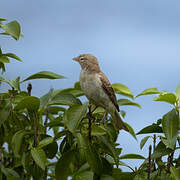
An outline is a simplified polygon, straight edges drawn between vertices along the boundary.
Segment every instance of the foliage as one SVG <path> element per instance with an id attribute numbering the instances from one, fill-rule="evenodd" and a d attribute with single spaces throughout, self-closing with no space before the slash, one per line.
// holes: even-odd
<path id="1" fill-rule="evenodd" d="M 0 82 L 8 84 L 10 88 L 7 92 L 0 92 L 0 179 L 24 179 L 28 180 L 33 179 L 57 179 L 64 180 L 70 177 L 74 180 L 94 180 L 98 179 L 105 180 L 111 180 L 132 179 L 136 180 L 145 179 L 180 179 L 180 158 L 175 158 L 174 153 L 179 149 L 178 144 L 180 140 L 178 132 L 179 129 L 180 87 L 179 85 L 175 94 L 167 92 L 160 92 L 155 88 L 147 89 L 135 97 L 152 94 L 158 94 L 154 101 L 163 101 L 173 105 L 173 109 L 167 113 L 159 120 L 151 125 L 140 130 L 137 134 L 146 134 L 153 133 L 154 137 L 149 135 L 143 138 L 140 144 L 141 149 L 145 146 L 146 142 L 151 138 L 153 139 L 153 153 L 151 147 L 149 147 L 149 155 L 147 158 L 137 154 L 127 154 L 121 155 L 122 149 L 116 142 L 118 134 L 109 116 L 106 119 L 105 123 L 100 123 L 105 110 L 99 107 L 96 109 L 91 105 L 86 102 L 82 102 L 79 97 L 84 96 L 79 84 L 77 81 L 72 88 L 61 89 L 57 90 L 52 89 L 47 93 L 41 97 L 31 96 L 32 85 L 28 83 L 27 92 L 20 89 L 22 84 L 29 80 L 38 79 L 61 79 L 65 77 L 49 71 L 43 71 L 32 75 L 21 81 L 19 76 L 12 80 L 7 80 L 0 76 Z M 141 107 L 138 103 L 134 102 L 134 97 L 128 87 L 122 84 L 114 84 L 113 87 L 116 93 L 132 99 L 118 99 L 119 106 L 129 105 L 130 106 Z M 18 41 L 21 35 L 21 29 L 19 24 L 16 20 L 4 25 L 5 19 L 0 18 L 0 28 L 4 29 L 3 35 L 9 35 Z M 0 67 L 3 73 L 5 70 L 5 64 L 10 62 L 8 57 L 21 61 L 19 57 L 11 53 L 7 53 L 3 54 L 0 48 Z M 134 169 L 127 164 L 123 162 L 123 159 L 140 159 L 144 161 L 139 168 Z M 136 140 L 136 135 L 132 127 L 127 124 L 130 133 Z M 131 172 L 124 172 L 119 168 L 122 166 L 128 167 Z M 166 163 L 161 158 L 168 155 L 168 159 Z M 124 118 L 125 113 L 123 110 L 121 113 Z M 159 139 L 158 145 L 155 143 Z"/>

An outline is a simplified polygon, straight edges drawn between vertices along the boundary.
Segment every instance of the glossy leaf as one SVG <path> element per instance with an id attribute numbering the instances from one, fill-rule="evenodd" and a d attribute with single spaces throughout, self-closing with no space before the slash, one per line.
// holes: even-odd
<path id="1" fill-rule="evenodd" d="M 39 142 L 38 147 L 39 148 L 41 148 L 48 145 L 53 142 L 53 138 L 51 137 L 47 137 L 45 138 Z"/>
<path id="2" fill-rule="evenodd" d="M 158 158 L 159 158 L 166 155 L 170 154 L 172 151 L 171 149 L 167 148 L 166 147 L 163 142 L 159 142 L 155 149 L 155 150 L 151 156 L 151 157 L 155 159 Z"/>
<path id="3" fill-rule="evenodd" d="M 22 142 L 24 137 L 27 133 L 25 130 L 18 130 L 20 131 L 16 132 L 12 138 L 12 142 L 11 142 L 13 149 L 13 153 L 14 151 L 15 156 L 19 156 L 19 153 L 21 149 Z"/>
<path id="4" fill-rule="evenodd" d="M 152 124 L 152 125 L 146 127 L 141 130 L 137 133 L 137 135 L 142 134 L 156 133 L 163 133 L 162 128 L 156 124 Z"/>
<path id="5" fill-rule="evenodd" d="M 168 143 L 168 147 L 172 149 L 174 149 L 175 145 L 178 135 L 179 120 L 178 115 L 175 109 L 172 110 L 163 116 L 162 123 L 162 128 L 165 135 L 167 139 Z"/>
<path id="6" fill-rule="evenodd" d="M 57 74 L 53 72 L 47 71 L 42 71 L 37 73 L 36 73 L 30 76 L 22 81 L 23 82 L 30 80 L 37 79 L 61 79 L 66 77 Z"/>
<path id="7" fill-rule="evenodd" d="M 79 81 L 74 84 L 74 88 L 78 90 L 81 90 L 80 82 Z"/>
<path id="8" fill-rule="evenodd" d="M 172 166 L 171 168 L 170 166 L 170 170 L 172 175 L 175 180 L 180 180 L 180 168 L 176 168 Z"/>
<path id="9" fill-rule="evenodd" d="M 76 97 L 83 96 L 84 94 L 82 91 L 74 88 L 69 88 L 65 89 L 62 89 L 61 93 L 67 93 L 71 94 Z"/>
<path id="10" fill-rule="evenodd" d="M 82 171 L 84 172 L 77 173 L 75 176 L 75 180 L 93 180 L 94 173 L 91 171 Z"/>
<path id="11" fill-rule="evenodd" d="M 127 164 L 121 161 L 119 161 L 119 165 L 122 166 L 127 167 L 133 171 L 135 170 Z"/>
<path id="12" fill-rule="evenodd" d="M 22 62 L 22 60 L 16 55 L 12 53 L 5 53 L 4 55 L 12 58 Z"/>
<path id="13" fill-rule="evenodd" d="M 54 96 L 48 104 L 49 105 L 66 105 L 71 106 L 77 104 L 81 105 L 81 101 L 77 98 L 75 97 L 71 94 L 67 94 L 59 93 L 58 95 Z"/>
<path id="14" fill-rule="evenodd" d="M 140 149 L 142 149 L 146 143 L 147 141 L 151 136 L 147 136 L 143 138 L 140 143 Z"/>
<path id="15" fill-rule="evenodd" d="M 67 180 L 67 177 L 71 174 L 70 165 L 71 164 L 73 160 L 75 155 L 74 151 L 71 151 L 67 152 L 61 156 L 61 157 L 58 161 L 55 168 L 55 172 L 56 180 Z"/>
<path id="16" fill-rule="evenodd" d="M 121 106 L 130 105 L 131 106 L 135 106 L 141 108 L 141 106 L 137 103 L 131 101 L 127 99 L 119 99 L 118 101 L 118 105 Z"/>
<path id="17" fill-rule="evenodd" d="M 128 124 L 124 122 L 128 128 L 129 129 L 129 133 L 133 136 L 135 140 L 137 140 L 136 135 L 132 127 Z"/>
<path id="18" fill-rule="evenodd" d="M 81 105 L 74 105 L 69 108 L 66 113 L 65 118 L 65 122 L 64 122 L 68 129 L 73 133 L 75 132 L 75 131 L 78 127 L 80 122 L 85 115 L 87 111 L 88 104 L 85 104 Z"/>
<path id="19" fill-rule="evenodd" d="M 112 158 L 113 157 L 116 164 L 117 164 L 118 159 L 118 155 L 115 148 L 114 147 L 109 141 L 108 138 L 105 137 L 105 136 L 101 136 L 97 138 L 99 139 L 101 144 L 102 144 L 104 149 L 108 149 L 106 150 L 108 151 L 111 156 L 112 154 Z"/>
<path id="20" fill-rule="evenodd" d="M 156 89 L 158 88 L 149 88 L 147 89 L 146 89 L 141 93 L 136 96 L 137 97 L 144 95 L 148 95 L 157 94 L 161 93 Z"/>
<path id="21" fill-rule="evenodd" d="M 16 77 L 18 78 L 12 80 L 8 80 L 7 82 L 11 87 L 20 91 L 20 77 Z"/>
<path id="22" fill-rule="evenodd" d="M 115 92 L 122 95 L 129 97 L 133 99 L 134 97 L 129 88 L 126 86 L 122 84 L 112 84 L 112 86 Z"/>
<path id="23" fill-rule="evenodd" d="M 176 89 L 176 95 L 179 99 L 180 102 L 180 84 L 179 84 Z"/>
<path id="24" fill-rule="evenodd" d="M 100 180 L 115 180 L 112 176 L 108 175 L 102 175 L 100 178 Z"/>
<path id="25" fill-rule="evenodd" d="M 21 32 L 21 28 L 19 23 L 16 21 L 11 21 L 10 23 L 3 25 L 0 26 L 5 30 L 5 31 L 8 35 L 12 36 L 15 40 L 18 40 L 20 36 Z"/>
<path id="26" fill-rule="evenodd" d="M 146 158 L 141 155 L 137 154 L 126 154 L 121 156 L 120 155 L 119 159 L 144 159 Z"/>
<path id="27" fill-rule="evenodd" d="M 2 18 L 0 18 L 0 21 L 6 21 L 6 19 Z"/>
<path id="28" fill-rule="evenodd" d="M 92 125 L 91 129 L 92 127 L 91 131 L 91 135 L 94 136 L 101 136 L 107 134 L 107 130 L 102 126 L 94 124 L 92 124 Z"/>
<path id="29" fill-rule="evenodd" d="M 8 103 L 2 110 L 1 108 L 0 115 L 0 128 L 1 126 L 8 118 L 11 112 L 11 109 L 12 107 L 10 103 Z"/>
<path id="30" fill-rule="evenodd" d="M 34 148 L 32 149 L 31 150 L 31 154 L 33 158 L 36 163 L 41 169 L 45 170 L 46 166 L 46 156 L 44 150 L 35 148 Z"/>
<path id="31" fill-rule="evenodd" d="M 0 62 L 3 63 L 10 63 L 10 61 L 8 57 L 4 55 L 1 55 L 0 58 Z"/>
<path id="32" fill-rule="evenodd" d="M 160 93 L 158 97 L 154 98 L 154 101 L 161 101 L 166 102 L 170 104 L 175 105 L 175 104 L 177 101 L 176 95 L 172 93 L 167 92 L 164 92 Z"/>
<path id="33" fill-rule="evenodd" d="M 2 173 L 6 176 L 8 180 L 21 180 L 21 179 L 18 173 L 12 169 L 3 167 L 1 167 L 1 169 Z"/>
<path id="34" fill-rule="evenodd" d="M 38 98 L 34 96 L 29 96 L 24 98 L 19 102 L 18 103 L 15 108 L 16 110 L 20 110 L 26 108 L 30 111 L 37 111 L 40 105 L 40 101 L 39 98 Z"/>

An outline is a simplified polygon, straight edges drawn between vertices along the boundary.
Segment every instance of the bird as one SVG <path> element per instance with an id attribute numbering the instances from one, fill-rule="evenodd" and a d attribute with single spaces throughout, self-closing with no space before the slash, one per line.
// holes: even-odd
<path id="1" fill-rule="evenodd" d="M 106 112 L 110 114 L 114 123 L 115 127 L 118 131 L 122 129 L 128 132 L 129 132 L 129 130 L 126 124 L 125 124 L 120 116 L 119 112 L 119 108 L 116 97 L 115 93 L 110 82 L 106 76 L 100 69 L 100 67 L 97 59 L 94 55 L 88 54 L 82 54 L 77 57 L 74 57 L 73 60 L 78 62 L 80 64 L 81 68 L 80 79 L 79 78 L 81 88 L 88 100 L 94 104 L 94 105 L 99 106 L 104 108 Z"/>

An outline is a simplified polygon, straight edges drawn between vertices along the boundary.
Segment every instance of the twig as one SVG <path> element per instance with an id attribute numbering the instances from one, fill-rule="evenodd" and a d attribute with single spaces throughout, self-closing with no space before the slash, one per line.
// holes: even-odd
<path id="1" fill-rule="evenodd" d="M 168 155 L 167 169 L 167 173 L 170 173 L 170 167 L 172 164 L 174 153 L 173 151 L 172 153 Z"/>
<path id="2" fill-rule="evenodd" d="M 153 154 L 155 152 L 156 144 L 156 134 L 154 134 L 153 139 Z M 155 159 L 152 160 L 153 166 L 153 170 L 155 171 L 156 170 Z"/>
<path id="3" fill-rule="evenodd" d="M 89 124 L 88 133 L 89 141 L 91 144 L 92 140 L 91 129 L 92 122 L 90 121 L 93 119 L 91 109 L 91 104 L 89 107 L 89 113 L 88 111 L 87 116 L 89 120 Z"/>
<path id="4" fill-rule="evenodd" d="M 28 94 L 28 96 L 31 96 L 32 85 L 33 84 L 29 83 L 27 88 Z"/>
<path id="5" fill-rule="evenodd" d="M 148 171 L 147 180 L 150 180 L 151 168 L 151 156 L 152 146 L 150 144 L 149 149 L 149 154 L 148 161 L 149 159 L 148 166 Z"/>
<path id="6" fill-rule="evenodd" d="M 46 135 L 47 130 L 46 123 L 47 125 L 49 112 L 49 107 L 47 107 L 46 110 L 46 115 L 44 123 L 45 128 L 44 132 Z"/>

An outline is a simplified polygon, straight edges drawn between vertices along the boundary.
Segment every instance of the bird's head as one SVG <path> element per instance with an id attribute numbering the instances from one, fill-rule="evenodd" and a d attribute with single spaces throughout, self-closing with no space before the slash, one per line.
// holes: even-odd
<path id="1" fill-rule="evenodd" d="M 99 72 L 100 70 L 98 62 L 96 57 L 90 54 L 82 54 L 77 57 L 74 57 L 73 60 L 79 62 L 80 66 L 81 64 L 82 69 L 93 71 L 95 71 Z"/>

